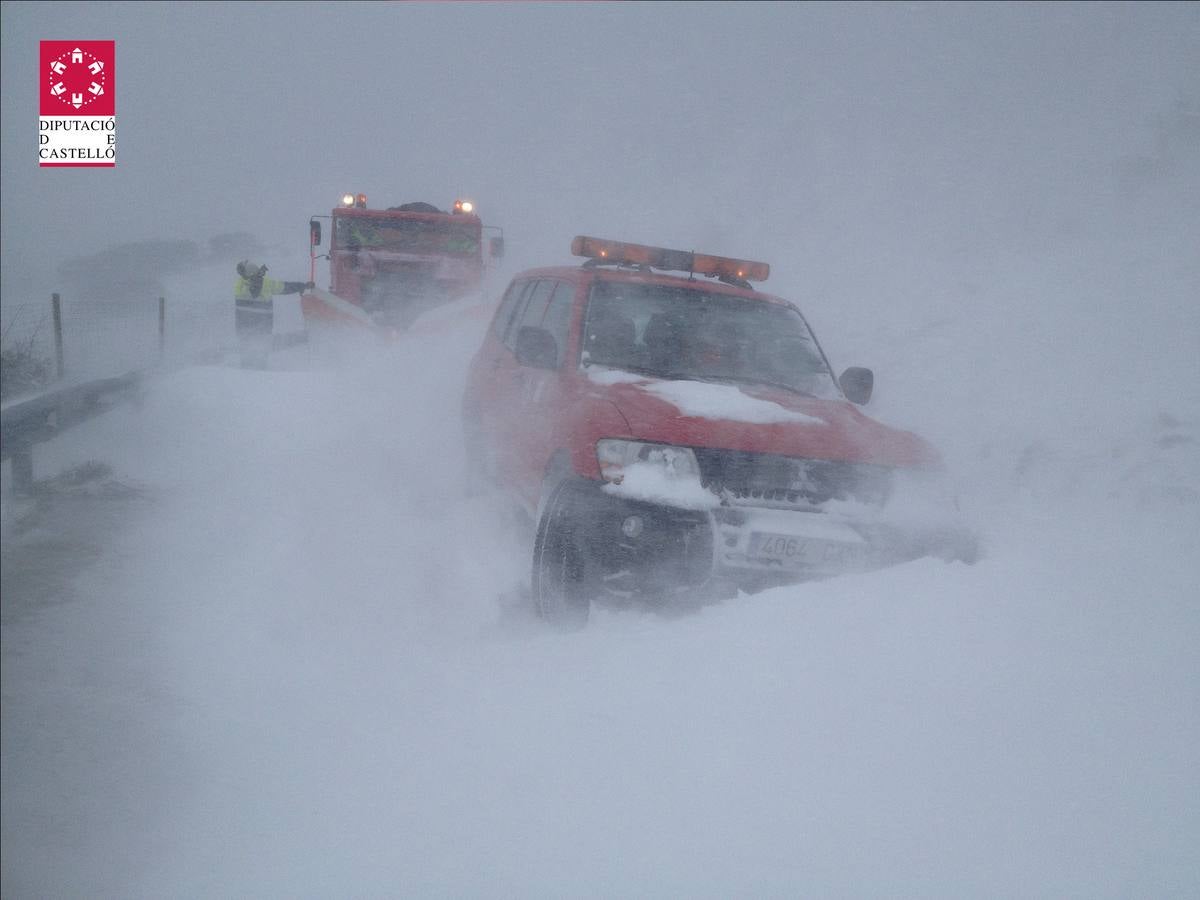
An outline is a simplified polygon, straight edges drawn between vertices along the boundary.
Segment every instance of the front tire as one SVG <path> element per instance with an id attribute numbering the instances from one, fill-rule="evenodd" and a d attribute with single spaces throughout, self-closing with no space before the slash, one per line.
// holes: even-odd
<path id="1" fill-rule="evenodd" d="M 590 612 L 589 569 L 585 542 L 582 535 L 582 519 L 576 515 L 575 490 L 570 481 L 564 481 L 555 487 L 546 503 L 538 524 L 534 547 L 531 583 L 535 610 L 539 617 L 554 626 L 564 630 L 578 630 L 587 624 Z"/>

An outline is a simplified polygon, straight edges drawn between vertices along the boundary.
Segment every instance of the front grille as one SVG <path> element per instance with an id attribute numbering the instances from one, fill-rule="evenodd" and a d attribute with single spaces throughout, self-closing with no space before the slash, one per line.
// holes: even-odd
<path id="1" fill-rule="evenodd" d="M 818 506 L 830 500 L 856 501 L 881 505 L 887 498 L 891 487 L 891 468 L 877 465 L 817 459 L 809 459 L 708 448 L 694 448 L 704 487 L 734 503 L 761 506 L 807 507 Z"/>

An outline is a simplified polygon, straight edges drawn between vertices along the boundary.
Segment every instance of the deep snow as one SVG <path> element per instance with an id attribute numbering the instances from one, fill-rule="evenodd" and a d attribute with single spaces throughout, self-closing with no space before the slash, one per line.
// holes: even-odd
<path id="1" fill-rule="evenodd" d="M 458 397 L 483 321 L 448 317 L 390 348 L 355 349 L 347 366 L 301 349 L 267 373 L 213 365 L 182 367 L 153 382 L 142 402 L 76 429 L 39 452 L 41 477 L 93 459 L 115 467 L 108 491 L 58 488 L 41 512 L 6 508 L 6 578 L 30 595 L 30 578 L 8 566 L 60 540 L 93 556 L 39 602 L 4 599 L 3 847 L 5 896 L 669 895 L 1042 896 L 1191 896 L 1200 884 L 1200 663 L 1200 455 L 1195 360 L 1179 350 L 1200 332 L 1181 300 L 1196 283 L 1196 262 L 1184 256 L 1127 320 L 1111 279 L 1131 252 L 1125 244 L 1085 278 L 1059 255 L 1028 254 L 982 273 L 973 298 L 945 286 L 892 318 L 883 302 L 862 329 L 811 303 L 805 308 L 834 360 L 874 365 L 881 387 L 868 412 L 925 434 L 944 449 L 988 554 L 975 567 L 924 560 L 880 572 L 764 592 L 678 616 L 600 611 L 584 633 L 563 635 L 538 627 L 515 598 L 530 552 L 502 503 L 462 496 Z M 1124 351 L 1134 340 L 1162 374 L 1139 372 Z M 1074 317 L 1086 310 L 1121 321 L 1080 330 Z"/>
<path id="2" fill-rule="evenodd" d="M 68 302 L 66 363 L 78 378 L 157 357 L 157 295 L 167 296 L 167 369 L 142 399 L 38 449 L 38 476 L 52 479 L 34 503 L 3 498 L 0 773 L 0 896 L 576 896 L 1197 897 L 1200 889 L 1200 253 L 1200 7 L 1196 4 L 226 4 L 2 3 L 2 331 L 43 326 L 53 290 Z M 307 221 L 347 190 L 367 192 L 373 205 L 469 196 L 506 237 L 505 272 L 563 262 L 576 233 L 769 261 L 769 292 L 797 300 L 837 368 L 866 364 L 878 375 L 869 414 L 922 434 L 941 450 L 987 555 L 974 567 L 931 560 L 711 605 L 687 615 L 601 612 L 582 634 L 549 633 L 523 612 L 514 589 L 527 574 L 529 550 L 497 502 L 462 498 L 458 396 L 481 321 L 444 309 L 391 351 L 360 345 L 293 352 L 269 373 L 227 368 L 233 263 L 251 252 L 283 280 L 307 279 Z M 115 170 L 37 170 L 32 142 L 40 38 L 72 34 L 117 40 L 122 151 Z"/>

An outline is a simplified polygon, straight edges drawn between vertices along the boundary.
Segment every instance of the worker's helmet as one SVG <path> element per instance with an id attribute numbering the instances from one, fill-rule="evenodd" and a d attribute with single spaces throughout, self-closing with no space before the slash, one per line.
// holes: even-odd
<path id="1" fill-rule="evenodd" d="M 268 268 L 264 265 L 260 265 L 247 260 L 243 260 L 237 264 L 237 273 L 243 278 L 262 277 Z"/>

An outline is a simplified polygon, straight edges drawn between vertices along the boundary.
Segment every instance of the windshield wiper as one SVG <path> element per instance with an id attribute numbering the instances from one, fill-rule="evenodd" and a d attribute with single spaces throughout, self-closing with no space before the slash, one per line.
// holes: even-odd
<path id="1" fill-rule="evenodd" d="M 588 359 L 582 362 L 584 367 L 599 366 L 667 380 L 689 380 L 690 376 L 679 373 L 667 372 L 649 367 L 632 364 L 601 361 Z"/>

